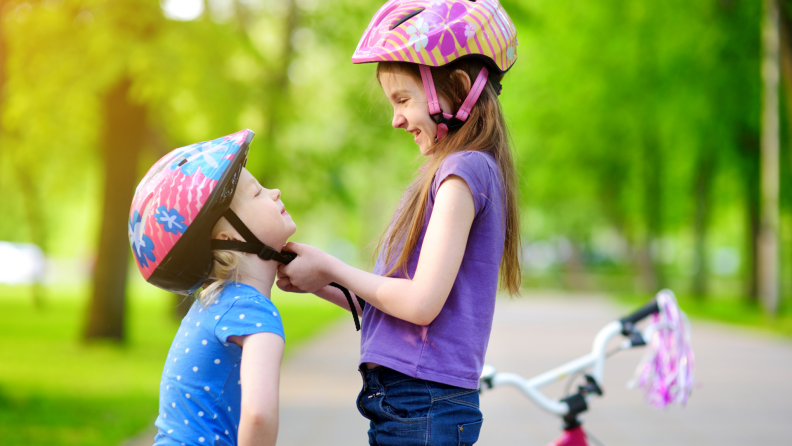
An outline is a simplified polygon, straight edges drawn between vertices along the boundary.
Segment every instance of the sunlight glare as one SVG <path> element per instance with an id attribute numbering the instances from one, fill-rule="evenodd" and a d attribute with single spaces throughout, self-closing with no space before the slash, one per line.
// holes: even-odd
<path id="1" fill-rule="evenodd" d="M 188 21 L 198 18 L 204 12 L 204 0 L 163 0 L 161 4 L 164 14 L 168 18 L 173 20 Z"/>

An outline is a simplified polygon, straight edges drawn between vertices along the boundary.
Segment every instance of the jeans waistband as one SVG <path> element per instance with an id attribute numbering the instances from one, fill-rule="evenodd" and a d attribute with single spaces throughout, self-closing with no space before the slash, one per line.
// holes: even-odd
<path id="1" fill-rule="evenodd" d="M 371 369 L 366 368 L 365 365 L 360 365 L 359 370 L 363 379 L 364 387 L 369 388 L 374 388 L 382 386 L 388 386 L 399 382 L 418 379 L 392 369 L 383 366 L 379 366 Z"/>

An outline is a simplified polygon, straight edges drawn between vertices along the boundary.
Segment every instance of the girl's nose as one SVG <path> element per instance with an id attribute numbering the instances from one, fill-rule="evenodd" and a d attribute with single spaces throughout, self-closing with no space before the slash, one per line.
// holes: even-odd
<path id="1" fill-rule="evenodd" d="M 281 191 L 278 189 L 271 189 L 270 191 L 270 195 L 273 201 L 277 201 L 281 196 Z"/>
<path id="2" fill-rule="evenodd" d="M 394 113 L 392 121 L 392 126 L 395 128 L 406 128 L 406 119 L 402 114 L 398 113 Z"/>

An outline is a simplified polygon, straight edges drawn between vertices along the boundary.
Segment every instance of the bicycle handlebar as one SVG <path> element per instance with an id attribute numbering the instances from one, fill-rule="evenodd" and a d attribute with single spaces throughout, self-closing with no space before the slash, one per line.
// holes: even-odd
<path id="1" fill-rule="evenodd" d="M 659 308 L 656 299 L 654 299 L 633 313 L 620 319 L 620 320 L 624 326 L 628 323 L 633 325 L 647 317 L 652 314 L 659 312 Z"/>
<path id="2" fill-rule="evenodd" d="M 539 388 L 572 374 L 581 372 L 587 369 L 591 369 L 591 378 L 596 384 L 601 383 L 604 370 L 604 363 L 607 356 L 606 347 L 610 339 L 615 336 L 621 334 L 629 338 L 618 348 L 622 350 L 638 346 L 645 345 L 644 336 L 635 328 L 635 324 L 649 316 L 660 311 L 656 298 L 631 314 L 608 324 L 599 331 L 595 337 L 591 352 L 568 363 L 529 379 L 512 373 L 498 373 L 492 366 L 486 366 L 480 379 L 482 384 L 487 388 L 498 387 L 504 385 L 511 385 L 518 388 L 527 396 L 548 411 L 564 416 L 570 413 L 570 408 L 566 401 L 550 399 L 541 392 Z M 584 396 L 585 401 L 589 396 Z"/>

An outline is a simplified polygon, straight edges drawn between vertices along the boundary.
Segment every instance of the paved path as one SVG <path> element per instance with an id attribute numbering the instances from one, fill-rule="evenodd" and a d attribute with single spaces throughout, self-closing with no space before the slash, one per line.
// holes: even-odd
<path id="1" fill-rule="evenodd" d="M 792 446 L 792 430 L 789 425 L 792 414 L 792 342 L 724 325 L 693 321 L 693 343 L 697 358 L 697 378 L 700 383 L 686 408 L 674 407 L 661 411 L 647 406 L 640 391 L 624 388 L 642 355 L 640 350 L 624 352 L 609 359 L 606 368 L 603 400 L 593 402 L 591 412 L 585 416 L 586 428 L 606 446 L 731 446 Z M 367 444 L 367 421 L 358 414 L 353 402 L 361 383 L 356 368 L 359 337 L 345 318 L 325 334 L 295 352 L 284 364 L 282 376 L 280 446 L 343 446 Z M 600 297 L 532 292 L 519 300 L 499 300 L 487 360 L 498 369 L 533 376 L 587 352 L 595 334 L 601 327 L 629 310 Z M 560 420 L 544 412 L 511 388 L 500 388 L 484 394 L 481 399 L 485 422 L 478 445 L 545 445 L 560 434 Z M 546 387 L 549 395 L 560 396 L 562 385 Z"/>
<path id="2" fill-rule="evenodd" d="M 759 446 L 792 446 L 792 430 L 788 426 L 792 411 L 792 342 L 745 330 L 716 324 L 693 321 L 693 343 L 697 358 L 697 378 L 700 383 L 686 408 L 653 409 L 644 404 L 642 392 L 624 388 L 641 357 L 641 350 L 620 353 L 608 360 L 603 387 L 606 393 L 604 399 L 592 403 L 592 410 L 584 418 L 587 430 L 607 446 Z M 285 361 L 282 372 L 279 446 L 350 446 L 367 444 L 367 421 L 358 414 L 353 402 L 362 382 L 356 369 L 359 337 L 350 320 L 343 319 L 314 340 L 302 346 Z M 498 301 L 487 361 L 498 369 L 533 376 L 589 351 L 594 335 L 601 327 L 629 310 L 598 296 L 572 296 L 568 294 L 530 292 L 525 298 Z M 545 445 L 561 433 L 559 419 L 542 411 L 512 388 L 499 388 L 484 394 L 481 399 L 485 422 L 478 445 Z M 562 383 L 545 388 L 555 398 L 562 393 Z"/>

